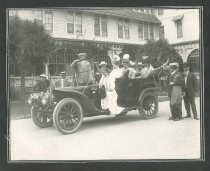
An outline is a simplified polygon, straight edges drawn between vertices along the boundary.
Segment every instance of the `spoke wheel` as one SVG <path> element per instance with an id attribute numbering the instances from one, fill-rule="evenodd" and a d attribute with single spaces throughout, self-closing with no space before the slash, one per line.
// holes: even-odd
<path id="1" fill-rule="evenodd" d="M 83 114 L 82 107 L 78 101 L 74 99 L 68 98 L 61 100 L 56 106 L 53 115 L 53 121 L 57 130 L 64 134 L 69 134 L 73 133 L 77 131 L 81 125 L 83 117 Z"/>
<path id="2" fill-rule="evenodd" d="M 45 128 L 52 126 L 53 122 L 52 117 L 50 118 L 46 112 L 42 110 L 44 109 L 42 108 L 36 108 L 33 106 L 32 105 L 31 112 L 31 116 L 33 121 L 38 127 Z"/>
<path id="3" fill-rule="evenodd" d="M 139 101 L 139 105 L 138 108 L 140 116 L 145 119 L 149 119 L 153 118 L 157 116 L 158 108 L 158 99 L 156 95 L 152 92 L 146 92 L 146 94 L 145 92 Z"/>

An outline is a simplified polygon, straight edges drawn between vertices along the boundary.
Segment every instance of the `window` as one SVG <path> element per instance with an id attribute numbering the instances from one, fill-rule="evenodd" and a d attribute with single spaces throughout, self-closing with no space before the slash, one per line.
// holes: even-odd
<path id="1" fill-rule="evenodd" d="M 144 40 L 148 40 L 149 39 L 148 30 L 148 24 L 144 24 Z"/>
<path id="2" fill-rule="evenodd" d="M 45 11 L 45 27 L 48 32 L 51 33 L 53 32 L 53 22 L 52 11 Z"/>
<path id="3" fill-rule="evenodd" d="M 146 8 L 145 13 L 149 13 L 148 14 L 151 12 L 149 11 L 151 10 L 147 9 Z"/>
<path id="4" fill-rule="evenodd" d="M 154 15 L 155 15 L 155 10 L 153 9 L 151 9 L 151 14 Z"/>
<path id="5" fill-rule="evenodd" d="M 9 10 L 9 17 L 14 17 L 18 15 L 18 14 L 17 10 Z"/>
<path id="6" fill-rule="evenodd" d="M 94 19 L 94 31 L 96 36 L 100 36 L 100 17 L 99 16 L 95 16 Z"/>
<path id="7" fill-rule="evenodd" d="M 107 37 L 108 36 L 107 23 L 107 17 L 105 16 L 98 16 L 100 15 L 94 17 L 94 31 L 96 36 L 101 36 L 101 32 L 103 37 Z"/>
<path id="8" fill-rule="evenodd" d="M 161 40 L 165 39 L 164 26 L 160 26 L 159 31 L 159 37 Z"/>
<path id="9" fill-rule="evenodd" d="M 67 33 L 74 33 L 74 13 L 71 11 L 67 11 Z"/>
<path id="10" fill-rule="evenodd" d="M 118 19 L 118 38 L 123 38 L 123 19 Z"/>
<path id="11" fill-rule="evenodd" d="M 153 42 L 154 38 L 154 29 L 153 24 L 150 24 L 149 27 L 150 36 L 150 40 L 152 40 Z"/>
<path id="12" fill-rule="evenodd" d="M 128 21 L 124 21 L 124 30 L 125 38 L 128 39 L 130 38 L 129 33 L 129 22 Z"/>
<path id="13" fill-rule="evenodd" d="M 72 11 L 67 11 L 66 15 L 67 19 L 67 33 L 82 33 L 82 15 L 83 14 Z"/>
<path id="14" fill-rule="evenodd" d="M 119 18 L 118 21 L 118 38 L 121 38 L 126 37 L 124 38 L 129 39 L 130 38 L 129 27 L 129 21 L 128 20 L 124 20 L 121 18 Z"/>
<path id="15" fill-rule="evenodd" d="M 43 24 L 43 11 L 39 10 L 38 11 L 34 11 L 34 20 L 38 22 L 36 23 Z"/>
<path id="16" fill-rule="evenodd" d="M 101 18 L 102 31 L 102 35 L 103 37 L 107 37 L 108 36 L 107 23 L 107 16 L 106 18 L 105 16 Z"/>
<path id="17" fill-rule="evenodd" d="M 141 40 L 142 42 L 143 38 L 143 23 L 139 23 L 138 28 L 138 34 L 139 40 Z"/>
<path id="18" fill-rule="evenodd" d="M 140 11 L 138 12 L 140 12 L 144 13 L 144 9 L 142 8 L 138 10 Z"/>
<path id="19" fill-rule="evenodd" d="M 82 17 L 81 13 L 76 13 L 75 16 L 75 25 L 76 33 L 82 33 Z"/>
<path id="20" fill-rule="evenodd" d="M 158 15 L 162 15 L 164 13 L 163 10 L 164 9 L 158 9 Z"/>
<path id="21" fill-rule="evenodd" d="M 176 22 L 177 26 L 177 38 L 182 37 L 183 37 L 182 28 L 182 21 L 181 20 L 177 20 Z"/>

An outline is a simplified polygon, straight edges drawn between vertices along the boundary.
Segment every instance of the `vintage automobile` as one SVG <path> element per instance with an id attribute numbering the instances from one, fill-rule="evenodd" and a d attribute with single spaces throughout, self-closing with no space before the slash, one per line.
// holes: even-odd
<path id="1" fill-rule="evenodd" d="M 29 102 L 33 105 L 32 106 L 31 113 L 33 122 L 38 126 L 43 128 L 48 127 L 54 124 L 57 130 L 64 134 L 69 134 L 73 133 L 77 131 L 81 125 L 84 117 L 88 117 L 102 115 L 109 115 L 109 111 L 101 110 L 101 100 L 99 96 L 99 88 L 98 84 L 92 84 L 86 86 L 64 87 L 57 88 L 50 94 L 33 94 Z M 158 110 L 158 99 L 157 94 L 156 81 L 154 77 L 144 78 L 139 78 L 129 79 L 124 77 L 116 79 L 116 91 L 118 95 L 118 105 L 125 108 L 124 112 L 129 112 L 127 111 L 138 109 L 140 116 L 145 119 L 150 119 L 156 117 Z"/>

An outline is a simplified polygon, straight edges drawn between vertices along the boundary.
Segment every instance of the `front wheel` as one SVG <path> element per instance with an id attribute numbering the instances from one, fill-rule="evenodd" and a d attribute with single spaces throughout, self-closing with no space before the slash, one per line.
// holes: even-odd
<path id="1" fill-rule="evenodd" d="M 82 107 L 78 101 L 74 99 L 70 98 L 66 98 L 66 99 L 61 100 L 56 106 L 54 110 L 53 117 L 53 121 L 55 126 L 58 131 L 64 134 L 70 134 L 75 132 L 78 130 L 82 123 L 83 117 L 83 112 Z"/>
<path id="2" fill-rule="evenodd" d="M 152 92 L 146 92 L 146 94 L 145 92 L 141 98 L 140 97 L 139 104 L 138 108 L 140 116 L 145 119 L 149 119 L 153 118 L 157 116 L 158 108 L 158 97 Z"/>
<path id="3" fill-rule="evenodd" d="M 38 127 L 45 128 L 52 126 L 53 123 L 52 116 L 51 119 L 44 109 L 40 107 L 36 107 L 32 106 L 31 111 L 31 116 L 33 121 Z"/>

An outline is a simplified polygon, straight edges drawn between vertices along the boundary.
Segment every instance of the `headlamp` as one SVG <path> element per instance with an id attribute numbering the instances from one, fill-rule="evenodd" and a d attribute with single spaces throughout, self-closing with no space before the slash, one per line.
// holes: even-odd
<path id="1" fill-rule="evenodd" d="M 31 104 L 32 100 L 30 99 L 28 99 L 28 104 Z"/>
<path id="2" fill-rule="evenodd" d="M 46 105 L 47 101 L 48 100 L 44 98 L 44 99 L 41 100 L 41 103 L 44 105 Z"/>

